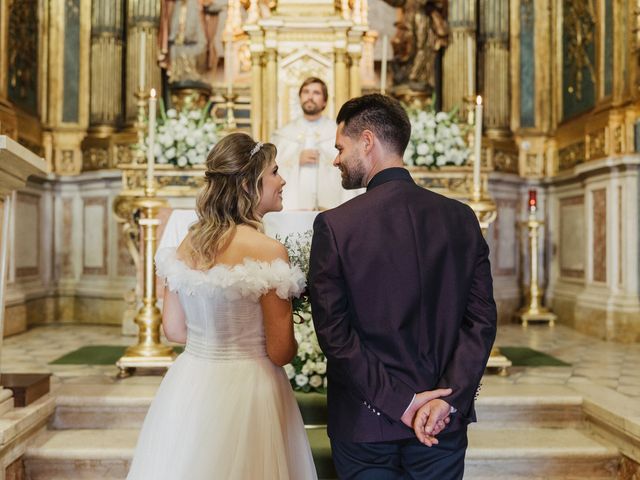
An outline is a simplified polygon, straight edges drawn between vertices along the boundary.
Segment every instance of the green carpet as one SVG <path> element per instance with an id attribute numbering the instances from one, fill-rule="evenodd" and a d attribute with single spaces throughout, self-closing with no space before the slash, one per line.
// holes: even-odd
<path id="1" fill-rule="evenodd" d="M 499 346 L 500 352 L 512 362 L 513 366 L 535 367 L 544 366 L 570 366 L 570 364 L 564 362 L 552 356 L 536 350 L 526 347 L 505 347 Z"/>
<path id="2" fill-rule="evenodd" d="M 71 352 L 60 357 L 49 363 L 56 365 L 112 365 L 123 356 L 127 346 L 99 345 L 93 346 L 86 346 Z M 183 347 L 174 347 L 175 353 L 182 353 Z"/>
<path id="3" fill-rule="evenodd" d="M 125 346 L 101 345 L 86 346 L 71 352 L 49 363 L 57 365 L 70 365 L 74 364 L 89 365 L 107 365 L 114 364 L 123 355 L 126 348 Z M 543 366 L 570 366 L 570 364 L 564 362 L 552 356 L 536 350 L 531 349 L 527 347 L 510 347 L 500 347 L 501 353 L 511 360 L 514 366 L 534 367 Z M 174 347 L 175 353 L 181 353 L 184 347 Z M 309 400 L 316 397 L 304 395 Z"/>

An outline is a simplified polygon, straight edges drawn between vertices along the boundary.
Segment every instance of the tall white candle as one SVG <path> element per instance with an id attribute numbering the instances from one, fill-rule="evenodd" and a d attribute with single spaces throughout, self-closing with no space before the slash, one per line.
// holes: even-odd
<path id="1" fill-rule="evenodd" d="M 146 71 L 146 35 L 144 31 L 140 32 L 139 67 L 139 91 L 144 91 L 146 81 L 145 77 Z"/>
<path id="2" fill-rule="evenodd" d="M 387 77 L 388 40 L 388 37 L 385 33 L 382 38 L 382 49 L 381 64 L 380 87 L 380 93 L 384 94 L 386 93 Z"/>
<path id="3" fill-rule="evenodd" d="M 467 37 L 467 95 L 471 97 L 475 94 L 474 70 L 474 65 L 473 44 L 472 39 L 470 34 Z"/>
<path id="4" fill-rule="evenodd" d="M 156 90 L 152 88 L 150 92 L 149 105 L 148 137 L 147 154 L 147 185 L 149 186 L 153 185 L 155 158 L 154 152 L 155 142 L 156 116 L 156 105 L 157 101 L 156 94 Z"/>
<path id="5" fill-rule="evenodd" d="M 474 150 L 474 159 L 473 182 L 473 190 L 474 196 L 481 194 L 481 154 L 482 132 L 482 115 L 483 111 L 482 98 L 479 94 L 476 98 L 475 119 Z"/>

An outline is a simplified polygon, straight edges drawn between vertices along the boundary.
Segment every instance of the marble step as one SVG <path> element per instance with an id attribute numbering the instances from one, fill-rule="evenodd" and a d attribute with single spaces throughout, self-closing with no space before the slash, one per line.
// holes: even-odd
<path id="1" fill-rule="evenodd" d="M 495 428 L 510 427 L 577 427 L 583 422 L 582 397 L 566 387 L 549 385 L 487 385 L 477 401 L 477 415 L 483 426 Z M 110 385 L 98 384 L 65 384 L 56 389 L 55 394 L 57 407 L 50 426 L 55 429 L 137 428 L 141 425 L 149 405 L 157 389 L 157 384 L 131 384 L 119 383 Z M 304 420 L 307 425 L 326 425 L 326 399 L 324 395 L 314 394 L 296 394 Z"/>
<path id="2" fill-rule="evenodd" d="M 490 479 L 584 479 L 616 479 L 619 461 L 617 450 L 595 439 L 583 430 L 542 428 L 520 429 L 490 429 L 472 428 L 469 433 L 469 448 L 467 453 L 465 479 L 479 480 Z M 103 430 L 85 429 L 81 430 L 50 430 L 41 434 L 28 449 L 25 456 L 26 480 L 98 479 L 113 480 L 125 478 L 138 434 L 137 429 L 117 429 Z M 308 431 L 320 479 L 336 478 L 330 456 L 330 445 L 324 429 L 312 429 Z"/>

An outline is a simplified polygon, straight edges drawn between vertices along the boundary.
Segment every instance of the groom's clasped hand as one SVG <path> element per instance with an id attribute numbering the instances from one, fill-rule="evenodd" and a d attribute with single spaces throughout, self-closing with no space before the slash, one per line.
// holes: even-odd
<path id="1" fill-rule="evenodd" d="M 448 388 L 435 389 L 435 390 L 421 392 L 416 395 L 415 399 L 400 419 L 404 424 L 413 429 L 416 436 L 420 442 L 429 447 L 438 444 L 437 435 L 443 431 L 450 421 L 451 407 L 446 401 L 441 398 L 452 394 L 452 389 Z"/>

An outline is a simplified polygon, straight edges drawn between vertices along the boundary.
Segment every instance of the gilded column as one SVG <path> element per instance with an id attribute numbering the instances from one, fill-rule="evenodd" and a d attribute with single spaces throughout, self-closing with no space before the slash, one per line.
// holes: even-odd
<path id="1" fill-rule="evenodd" d="M 264 30 L 255 23 L 243 26 L 244 30 L 249 36 L 249 47 L 251 55 L 251 82 L 250 86 L 251 102 L 251 122 L 252 136 L 256 139 L 268 142 L 269 138 L 265 136 L 264 120 L 264 97 L 263 92 L 265 76 L 264 72 L 265 64 L 264 60 L 265 44 L 265 37 Z"/>
<path id="2" fill-rule="evenodd" d="M 90 123 L 93 128 L 105 127 L 111 130 L 117 124 L 121 111 L 122 54 L 123 48 L 123 0 L 94 0 L 92 14 L 91 51 L 91 83 L 90 106 Z"/>
<path id="3" fill-rule="evenodd" d="M 339 109 L 349 98 L 348 84 L 347 59 L 345 50 L 336 49 L 335 54 L 335 99 L 336 113 Z"/>
<path id="4" fill-rule="evenodd" d="M 124 20 L 124 0 L 94 0 L 92 7 L 90 83 L 90 128 L 82 146 L 84 171 L 116 167 L 117 162 L 113 142 L 113 135 L 122 117 L 122 79 Z"/>
<path id="5" fill-rule="evenodd" d="M 81 143 L 86 135 L 89 124 L 89 105 L 91 22 L 91 0 L 51 0 L 49 3 L 48 22 L 44 33 L 46 49 L 42 57 L 46 63 L 42 77 L 42 84 L 47 86 L 46 99 L 42 106 L 42 121 L 44 125 L 42 137 L 46 159 L 51 163 L 56 173 L 63 174 L 79 174 L 82 170 L 82 154 Z"/>
<path id="6" fill-rule="evenodd" d="M 277 52 L 275 48 L 269 47 L 266 52 L 265 90 L 264 115 L 265 125 L 264 138 L 268 140 L 277 127 Z"/>
<path id="7" fill-rule="evenodd" d="M 261 93 L 262 87 L 262 54 L 259 52 L 251 52 L 251 59 L 251 123 L 252 135 L 254 139 L 268 140 L 268 137 L 264 137 L 261 126 L 262 126 L 262 97 Z"/>
<path id="8" fill-rule="evenodd" d="M 613 58 L 611 63 L 613 80 L 613 100 L 614 104 L 619 105 L 632 97 L 630 76 L 632 64 L 630 51 L 631 53 L 632 38 L 630 25 L 631 21 L 627 5 L 622 2 L 612 2 L 611 7 L 613 19 L 611 25 L 608 25 L 610 32 L 606 32 L 612 37 L 612 42 Z"/>
<path id="9" fill-rule="evenodd" d="M 632 62 L 633 67 L 632 71 L 634 88 L 636 99 L 638 95 L 640 83 L 640 0 L 631 0 L 632 18 L 632 32 L 633 32 L 631 44 L 633 53 L 633 58 Z"/>
<path id="10" fill-rule="evenodd" d="M 519 149 L 519 174 L 524 177 L 535 178 L 553 174 L 557 137 L 551 135 L 557 122 L 557 112 L 562 101 L 560 70 L 549 68 L 550 59 L 556 59 L 561 38 L 556 30 L 560 22 L 554 24 L 553 20 L 559 13 L 559 3 L 548 0 L 512 0 L 511 7 L 512 14 L 511 33 L 512 44 L 511 59 L 511 89 L 512 93 L 511 112 L 511 127 L 515 134 Z"/>
<path id="11" fill-rule="evenodd" d="M 129 126 L 133 126 L 137 116 L 137 100 L 134 93 L 139 90 L 141 73 L 140 68 L 141 62 L 144 66 L 144 90 L 148 91 L 152 88 L 160 89 L 161 80 L 160 75 L 160 69 L 157 63 L 158 54 L 157 41 L 160 10 L 160 0 L 130 0 L 128 4 L 127 17 L 127 30 L 126 79 L 126 121 Z M 141 51 L 141 39 L 144 35 L 145 39 L 144 43 L 145 51 Z"/>
<path id="12" fill-rule="evenodd" d="M 347 47 L 348 51 L 348 56 L 350 61 L 349 68 L 349 87 L 348 98 L 353 98 L 361 95 L 362 88 L 361 87 L 361 61 L 363 53 L 363 41 L 366 31 L 366 27 L 361 24 L 352 26 L 348 31 L 348 43 Z M 366 15 L 361 19 L 361 23 L 366 23 Z M 336 113 L 342 105 L 342 103 L 336 105 Z M 362 10 L 362 4 L 359 9 Z"/>
<path id="13" fill-rule="evenodd" d="M 464 98 L 474 96 L 478 91 L 476 83 L 476 50 L 477 46 L 476 33 L 477 15 L 476 0 L 453 0 L 449 1 L 448 20 L 450 28 L 450 42 L 443 55 L 442 96 L 442 104 L 443 110 L 450 110 L 457 106 L 462 106 Z"/>
<path id="14" fill-rule="evenodd" d="M 510 69 L 509 46 L 509 0 L 480 0 L 480 36 L 482 47 L 483 83 L 484 102 L 485 106 L 483 118 L 487 136 L 503 136 L 508 134 L 510 119 L 510 90 L 509 79 Z"/>
<path id="15" fill-rule="evenodd" d="M 360 66 L 361 52 L 355 52 L 350 55 L 351 61 L 349 69 L 350 76 L 349 89 L 349 97 L 353 98 L 361 95 L 361 77 Z M 339 108 L 342 104 L 335 106 Z"/>

